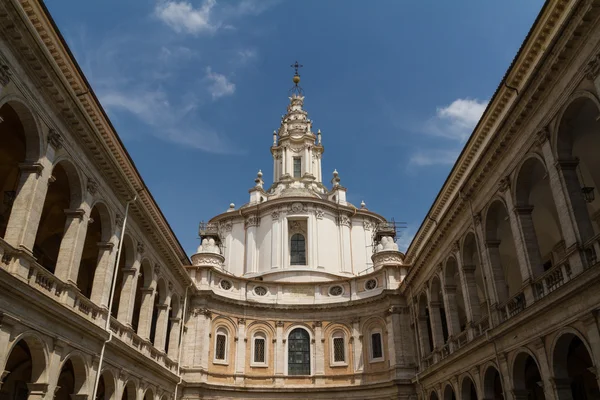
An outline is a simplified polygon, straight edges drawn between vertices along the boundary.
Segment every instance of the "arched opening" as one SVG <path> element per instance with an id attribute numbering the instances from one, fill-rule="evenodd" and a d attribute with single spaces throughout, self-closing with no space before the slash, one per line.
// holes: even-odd
<path id="1" fill-rule="evenodd" d="M 291 239 L 290 248 L 290 265 L 306 265 L 306 243 L 304 235 L 299 233 L 297 233 L 292 235 Z"/>
<path id="2" fill-rule="evenodd" d="M 122 395 L 121 400 L 136 400 L 137 398 L 136 394 L 137 390 L 134 382 L 130 380 L 130 381 L 127 382 Z"/>
<path id="3" fill-rule="evenodd" d="M 514 237 L 510 224 L 509 217 L 505 205 L 500 201 L 496 201 L 489 207 L 486 218 L 486 245 L 492 269 L 494 283 L 498 297 L 498 301 L 502 303 L 506 301 L 511 297 L 517 294 L 522 284 L 522 278 L 516 253 Z"/>
<path id="4" fill-rule="evenodd" d="M 103 371 L 98 383 L 98 387 L 96 395 L 96 400 L 110 400 L 114 398 L 115 392 L 115 381 L 113 376 L 111 372 L 107 371 Z"/>
<path id="5" fill-rule="evenodd" d="M 486 300 L 483 276 L 479 254 L 479 249 L 476 237 L 473 232 L 469 232 L 466 236 L 463 245 L 462 253 L 463 267 L 463 271 L 466 282 L 467 290 L 465 297 L 468 297 L 471 307 L 473 322 L 477 322 L 488 314 L 487 300 Z"/>
<path id="6" fill-rule="evenodd" d="M 287 341 L 288 343 L 288 375 L 311 375 L 310 342 L 310 335 L 304 328 L 296 328 L 289 333 Z"/>
<path id="7" fill-rule="evenodd" d="M 103 204 L 98 204 L 92 208 L 88 222 L 77 279 L 77 285 L 83 295 L 90 299 L 91 297 L 93 284 L 97 268 L 101 259 L 103 248 L 108 242 L 110 238 L 109 216 L 108 211 Z"/>
<path id="8" fill-rule="evenodd" d="M 44 351 L 41 343 L 34 338 L 30 338 L 20 340 L 14 345 L 7 360 L 4 370 L 6 375 L 4 377 L 0 392 L 0 398 L 8 400 L 27 400 L 29 393 L 28 384 L 37 382 L 45 372 L 46 366 Z"/>
<path id="9" fill-rule="evenodd" d="M 432 391 L 429 398 L 431 400 L 438 400 L 438 397 L 436 393 Z"/>
<path id="10" fill-rule="evenodd" d="M 533 400 L 545 400 L 543 383 L 539 369 L 537 364 L 533 357 L 527 353 L 523 352 L 518 354 L 514 361 L 513 372 L 513 383 L 515 395 L 520 398 L 525 398 Z"/>
<path id="11" fill-rule="evenodd" d="M 570 104 L 563 115 L 558 129 L 557 140 L 558 165 L 563 177 L 563 181 L 566 187 L 566 193 L 569 197 L 570 203 L 580 237 L 584 244 L 590 240 L 595 234 L 600 233 L 600 191 L 600 160 L 597 155 L 600 144 L 600 121 L 598 121 L 599 110 L 594 101 L 586 97 L 580 97 Z M 595 197 L 593 201 L 586 200 L 583 194 L 583 188 L 593 188 L 592 192 Z M 591 247 L 587 249 L 592 252 L 588 257 L 588 263 L 596 263 L 597 256 Z"/>
<path id="12" fill-rule="evenodd" d="M 154 400 L 154 395 L 152 390 L 151 389 L 147 389 L 144 395 L 144 400 Z"/>
<path id="13" fill-rule="evenodd" d="M 458 270 L 458 266 L 455 258 L 452 257 L 447 260 L 444 278 L 445 289 L 447 296 L 448 314 L 447 312 L 448 321 L 448 325 L 452 327 L 454 336 L 465 330 L 467 322 L 466 310 L 461 282 Z"/>
<path id="14" fill-rule="evenodd" d="M 79 357 L 70 357 L 63 365 L 60 372 L 57 384 L 58 389 L 55 393 L 54 400 L 71 400 L 73 394 L 74 395 L 81 394 L 83 388 L 86 383 L 86 378 L 87 374 L 83 360 Z"/>
<path id="15" fill-rule="evenodd" d="M 446 311 L 444 307 L 442 290 L 441 289 L 441 283 L 438 277 L 436 276 L 431 280 L 429 309 L 433 338 L 434 348 L 441 348 L 448 340 L 449 336 L 447 324 Z"/>
<path id="16" fill-rule="evenodd" d="M 579 336 L 572 333 L 565 333 L 558 340 L 555 347 L 553 357 L 553 369 L 559 400 L 594 399 L 600 398 L 600 392 L 596 378 L 594 373 L 595 367 L 586 346 Z"/>
<path id="17" fill-rule="evenodd" d="M 0 188 L 1 192 L 0 205 L 0 237 L 4 238 L 10 215 L 18 190 L 20 174 L 19 164 L 24 162 L 26 158 L 26 138 L 24 128 L 16 111 L 10 105 L 6 104 L 0 108 L 0 115 L 2 119 L 2 123 L 0 123 Z"/>
<path id="18" fill-rule="evenodd" d="M 492 400 L 504 400 L 504 393 L 502 387 L 502 383 L 500 375 L 497 369 L 493 366 L 489 366 L 486 370 L 484 376 L 484 398 Z"/>
<path id="19" fill-rule="evenodd" d="M 532 157 L 523 163 L 518 174 L 516 184 L 516 209 L 524 239 L 524 244 L 532 271 L 533 277 L 539 276 L 549 269 L 565 256 L 565 249 L 560 228 L 558 216 L 545 165 L 537 157 Z"/>
<path id="20" fill-rule="evenodd" d="M 47 193 L 45 199 L 34 245 L 33 252 L 39 264 L 48 270 L 54 273 L 56 266 L 62 241 L 66 228 L 67 216 L 64 211 L 79 207 L 80 203 L 75 198 L 73 187 L 75 183 L 70 181 L 74 178 L 67 173 L 67 164 L 61 162 L 54 167 L 51 178 L 49 180 Z"/>
<path id="21" fill-rule="evenodd" d="M 447 384 L 445 387 L 443 396 L 444 400 L 456 400 L 456 396 L 454 390 L 451 385 Z"/>
<path id="22" fill-rule="evenodd" d="M 117 278 L 115 282 L 115 288 L 113 301 L 111 309 L 111 316 L 117 319 L 119 310 L 123 288 L 125 283 L 124 278 L 124 270 L 129 269 L 133 267 L 134 257 L 135 257 L 133 243 L 132 239 L 127 234 L 123 238 L 123 243 L 119 260 L 119 264 L 117 268 Z"/>
<path id="23" fill-rule="evenodd" d="M 152 275 L 153 273 L 152 268 L 148 260 L 144 260 L 141 265 L 138 275 L 136 283 L 136 289 L 134 303 L 134 307 L 132 317 L 132 326 L 135 331 L 139 334 L 140 321 L 142 317 L 141 310 L 142 302 L 143 298 L 144 290 L 150 290 L 152 283 Z"/>
<path id="24" fill-rule="evenodd" d="M 462 382 L 461 389 L 461 396 L 462 400 L 478 400 L 476 388 L 471 378 L 469 377 L 465 377 Z"/>

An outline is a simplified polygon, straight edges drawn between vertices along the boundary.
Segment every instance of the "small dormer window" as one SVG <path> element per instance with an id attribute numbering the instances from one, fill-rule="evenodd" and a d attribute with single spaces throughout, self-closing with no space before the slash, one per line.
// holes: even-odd
<path id="1" fill-rule="evenodd" d="M 301 158 L 299 157 L 294 157 L 293 160 L 293 177 L 296 178 L 300 178 L 301 176 Z"/>

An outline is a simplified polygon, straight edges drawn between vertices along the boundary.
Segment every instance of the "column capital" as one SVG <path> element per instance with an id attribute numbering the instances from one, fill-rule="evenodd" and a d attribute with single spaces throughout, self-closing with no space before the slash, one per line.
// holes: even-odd
<path id="1" fill-rule="evenodd" d="M 474 272 L 476 269 L 476 265 L 474 264 L 464 264 L 462 267 L 463 272 L 467 273 Z"/>
<path id="2" fill-rule="evenodd" d="M 456 292 L 456 285 L 444 285 L 444 291 L 448 294 L 455 294 Z"/>
<path id="3" fill-rule="evenodd" d="M 513 211 L 518 215 L 528 215 L 532 213 L 534 208 L 532 205 L 518 205 L 514 207 Z"/>
<path id="4" fill-rule="evenodd" d="M 487 240 L 485 243 L 486 247 L 489 248 L 498 248 L 501 242 L 498 240 Z"/>
<path id="5" fill-rule="evenodd" d="M 96 243 L 99 249 L 103 250 L 107 250 L 112 251 L 112 250 L 114 247 L 114 243 L 110 242 L 98 242 Z"/>
<path id="6" fill-rule="evenodd" d="M 430 307 L 435 307 L 439 308 L 442 304 L 442 302 L 440 301 L 430 301 L 429 304 Z"/>
<path id="7" fill-rule="evenodd" d="M 575 170 L 579 163 L 579 159 L 575 157 L 576 158 L 564 159 L 557 159 L 555 163 L 555 167 L 560 170 Z"/>
<path id="8" fill-rule="evenodd" d="M 43 171 L 44 167 L 41 163 L 33 162 L 34 163 L 28 162 L 30 163 L 24 162 L 26 163 L 19 163 L 18 166 L 21 172 L 33 172 L 37 174 L 39 174 Z"/>
<path id="9" fill-rule="evenodd" d="M 170 307 L 169 306 L 168 304 L 160 304 L 156 305 L 156 307 L 158 310 L 163 310 L 168 311 Z"/>
<path id="10" fill-rule="evenodd" d="M 67 217 L 82 219 L 86 213 L 85 214 L 85 210 L 81 209 L 65 209 L 64 212 Z"/>

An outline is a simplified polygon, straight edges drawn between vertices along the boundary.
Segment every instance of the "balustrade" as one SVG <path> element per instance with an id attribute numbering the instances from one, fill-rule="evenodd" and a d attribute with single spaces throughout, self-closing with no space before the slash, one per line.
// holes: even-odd
<path id="1" fill-rule="evenodd" d="M 504 303 L 498 307 L 501 312 L 500 318 L 502 322 L 506 321 L 519 313 L 524 310 L 526 306 L 526 302 L 525 297 L 523 292 L 521 291 L 509 299 Z"/>
<path id="2" fill-rule="evenodd" d="M 570 279 L 572 274 L 571 269 L 568 263 L 563 262 L 554 266 L 539 277 L 533 282 L 533 289 L 534 297 L 536 301 L 540 300 L 547 295 L 557 289 Z"/>

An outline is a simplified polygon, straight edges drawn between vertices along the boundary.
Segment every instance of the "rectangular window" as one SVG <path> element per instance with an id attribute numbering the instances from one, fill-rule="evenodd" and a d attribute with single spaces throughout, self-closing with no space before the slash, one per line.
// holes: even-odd
<path id="1" fill-rule="evenodd" d="M 254 342 L 254 362 L 257 363 L 265 363 L 265 339 L 261 338 L 256 338 Z"/>
<path id="2" fill-rule="evenodd" d="M 299 157 L 294 157 L 293 160 L 293 177 L 296 178 L 300 178 L 301 176 L 301 158 Z"/>
<path id="3" fill-rule="evenodd" d="M 372 343 L 372 358 L 375 359 L 383 358 L 383 351 L 382 346 L 381 333 L 374 333 L 371 335 Z"/>
<path id="4" fill-rule="evenodd" d="M 226 336 L 221 334 L 217 334 L 216 339 L 215 355 L 215 359 L 220 360 L 225 360 L 226 356 Z"/>
<path id="5" fill-rule="evenodd" d="M 340 337 L 341 338 L 334 338 L 333 340 L 334 354 L 334 362 L 345 362 L 345 353 L 344 342 L 344 338 Z"/>

